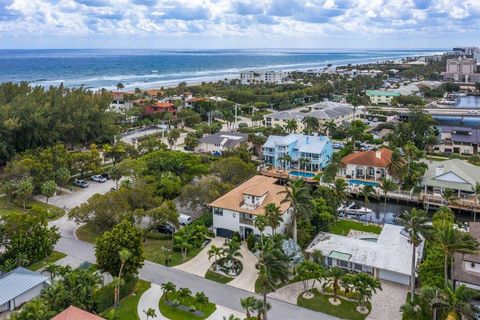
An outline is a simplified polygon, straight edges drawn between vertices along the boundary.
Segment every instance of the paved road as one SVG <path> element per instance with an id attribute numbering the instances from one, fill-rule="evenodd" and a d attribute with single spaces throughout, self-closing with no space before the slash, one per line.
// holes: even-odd
<path id="1" fill-rule="evenodd" d="M 140 271 L 139 275 L 141 279 L 157 284 L 161 284 L 168 281 L 172 281 L 178 287 L 189 287 L 193 292 L 202 291 L 209 297 L 212 302 L 241 312 L 240 299 L 252 295 L 252 293 L 241 289 L 217 283 L 178 269 L 166 267 L 146 260 L 144 266 Z M 65 216 L 49 224 L 58 227 L 62 237 L 56 245 L 55 250 L 66 253 L 73 266 L 78 265 L 85 260 L 94 264 L 95 260 L 94 248 L 93 244 L 81 241 L 76 238 L 74 233 L 78 225 L 73 221 Z M 315 312 L 289 304 L 278 300 L 268 299 L 272 305 L 272 309 L 269 313 L 270 319 L 281 320 L 299 319 L 332 320 L 336 318 L 320 313 Z M 112 185 L 113 181 L 108 181 L 102 184 L 92 182 L 89 188 L 70 193 L 57 196 L 50 199 L 51 203 L 68 210 L 86 201 L 90 197 L 96 193 L 105 193 L 109 191 Z M 39 198 L 40 202 L 45 200 Z"/>

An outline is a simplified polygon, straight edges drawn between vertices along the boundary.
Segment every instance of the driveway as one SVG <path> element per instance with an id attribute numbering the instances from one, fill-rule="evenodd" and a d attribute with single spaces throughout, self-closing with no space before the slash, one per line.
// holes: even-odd
<path id="1" fill-rule="evenodd" d="M 150 308 L 155 309 L 156 318 L 153 319 L 162 320 L 167 320 L 161 313 L 159 309 L 159 301 L 163 293 L 160 286 L 152 283 L 150 288 L 144 292 L 139 301 L 137 307 L 137 312 L 140 320 L 145 320 L 148 318 L 144 312 Z"/>
<path id="2" fill-rule="evenodd" d="M 406 301 L 408 291 L 408 287 L 404 285 L 397 284 L 392 282 L 382 280 L 382 291 L 377 291 L 377 293 L 373 295 L 371 302 L 372 304 L 372 311 L 366 319 L 371 320 L 381 320 L 385 319 L 394 320 L 398 320 L 402 319 L 402 313 L 400 312 L 400 308 Z"/>
<path id="3" fill-rule="evenodd" d="M 224 244 L 225 239 L 216 237 L 212 239 L 212 241 L 201 251 L 195 257 L 188 261 L 180 265 L 175 266 L 174 268 L 202 277 L 204 277 L 209 268 L 213 262 L 213 256 L 211 261 L 208 258 L 208 251 L 211 247 L 213 245 L 220 247 Z"/>
<path id="4" fill-rule="evenodd" d="M 228 285 L 255 293 L 255 283 L 258 277 L 258 271 L 255 267 L 258 261 L 257 257 L 253 253 L 248 250 L 246 242 L 243 242 L 241 249 L 242 258 L 240 258 L 243 266 L 242 272 L 235 279 L 228 283 Z"/>

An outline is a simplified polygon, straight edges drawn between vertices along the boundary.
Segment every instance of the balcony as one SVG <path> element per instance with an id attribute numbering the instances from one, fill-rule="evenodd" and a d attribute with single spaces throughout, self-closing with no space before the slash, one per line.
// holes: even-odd
<path id="1" fill-rule="evenodd" d="M 240 217 L 239 222 L 241 223 L 239 224 L 244 224 L 248 225 L 253 226 L 253 221 L 254 221 L 253 219 L 249 219 Z"/>

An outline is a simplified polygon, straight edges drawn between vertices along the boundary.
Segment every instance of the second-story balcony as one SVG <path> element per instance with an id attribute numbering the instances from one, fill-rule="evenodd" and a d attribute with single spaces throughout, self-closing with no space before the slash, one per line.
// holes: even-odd
<path id="1" fill-rule="evenodd" d="M 253 210 L 257 209 L 260 205 L 260 202 L 252 203 L 248 203 L 243 200 L 240 204 L 240 207 L 247 210 Z"/>

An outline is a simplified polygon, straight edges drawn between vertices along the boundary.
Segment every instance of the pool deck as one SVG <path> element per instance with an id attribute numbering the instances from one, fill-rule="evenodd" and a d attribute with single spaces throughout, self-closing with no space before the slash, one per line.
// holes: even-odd
<path id="1" fill-rule="evenodd" d="M 268 169 L 269 168 L 261 168 L 259 171 L 262 175 L 276 178 L 286 180 L 293 180 L 300 179 L 304 180 L 309 183 L 317 183 L 319 182 L 313 178 L 322 172 L 319 171 L 309 171 L 297 169 L 289 169 L 285 170 L 272 168 Z M 312 174 L 314 174 L 314 176 L 312 177 L 308 177 L 291 175 L 288 173 L 292 171 L 301 172 Z"/>

